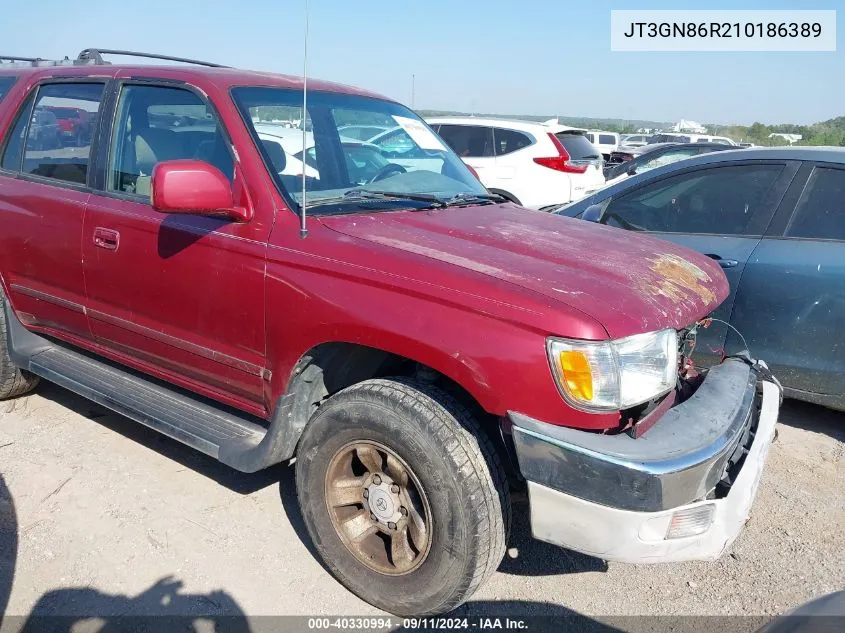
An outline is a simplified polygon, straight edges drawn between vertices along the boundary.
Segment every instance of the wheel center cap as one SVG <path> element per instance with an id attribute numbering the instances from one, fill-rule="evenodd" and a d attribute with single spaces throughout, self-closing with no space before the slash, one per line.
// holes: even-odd
<path id="1" fill-rule="evenodd" d="M 371 486 L 369 492 L 369 505 L 371 510 L 378 520 L 385 522 L 392 520 L 397 510 L 390 492 L 378 486 Z"/>

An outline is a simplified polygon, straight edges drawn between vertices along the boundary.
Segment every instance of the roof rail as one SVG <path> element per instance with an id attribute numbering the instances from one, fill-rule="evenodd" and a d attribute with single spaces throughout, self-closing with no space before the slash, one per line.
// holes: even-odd
<path id="1" fill-rule="evenodd" d="M 158 59 L 219 68 L 227 68 L 227 66 L 215 63 L 185 58 L 157 54 L 123 50 L 95 48 L 89 48 L 80 52 L 75 63 L 82 64 L 91 63 L 99 65 L 105 65 L 111 63 L 104 60 L 102 54 L 113 55 L 132 56 L 153 59 Z"/>
<path id="2" fill-rule="evenodd" d="M 26 57 L 14 56 L 0 55 L 0 62 L 8 61 L 13 62 L 31 62 L 29 63 L 44 61 L 44 58 L 38 58 Z"/>

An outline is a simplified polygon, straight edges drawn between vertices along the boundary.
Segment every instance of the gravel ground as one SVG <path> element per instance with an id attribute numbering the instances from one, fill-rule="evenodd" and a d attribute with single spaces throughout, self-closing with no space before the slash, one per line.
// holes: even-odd
<path id="1" fill-rule="evenodd" d="M 315 559 L 297 508 L 291 466 L 282 466 L 254 475 L 239 474 L 196 452 L 50 384 L 42 384 L 35 395 L 0 404 L 0 608 L 7 596 L 6 615 L 47 614 L 142 614 L 167 613 L 272 615 L 277 614 L 379 614 L 340 586 Z M 717 562 L 642 566 L 607 563 L 531 540 L 525 502 L 514 505 L 515 523 L 508 554 L 497 573 L 459 612 L 468 615 L 580 614 L 588 617 L 643 614 L 752 615 L 779 614 L 807 600 L 845 587 L 845 415 L 801 403 L 786 402 L 750 523 L 728 554 Z"/>

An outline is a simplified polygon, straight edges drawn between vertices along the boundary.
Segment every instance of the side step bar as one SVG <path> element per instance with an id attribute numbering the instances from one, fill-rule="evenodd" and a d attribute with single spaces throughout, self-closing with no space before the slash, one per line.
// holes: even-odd
<path id="1" fill-rule="evenodd" d="M 268 429 L 260 419 L 222 407 L 215 406 L 212 402 L 106 361 L 102 361 L 26 330 L 7 303 L 0 298 L 6 311 L 10 357 L 16 365 L 112 410 L 192 447 L 242 472 L 255 472 L 291 457 L 295 446 L 286 424 L 290 410 L 288 399 L 283 398 Z"/>

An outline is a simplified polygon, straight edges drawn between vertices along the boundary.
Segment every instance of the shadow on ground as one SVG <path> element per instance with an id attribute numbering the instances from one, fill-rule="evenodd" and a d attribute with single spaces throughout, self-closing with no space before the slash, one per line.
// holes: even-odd
<path id="1" fill-rule="evenodd" d="M 113 633 L 125 631 L 151 631 L 174 632 L 197 631 L 249 633 L 250 627 L 245 615 L 235 600 L 224 591 L 211 592 L 207 594 L 190 594 L 180 593 L 182 582 L 171 578 L 163 578 L 137 596 L 111 595 L 89 588 L 63 588 L 48 592 L 41 597 L 28 616 L 21 618 L 7 617 L 8 630 L 24 633 L 77 633 L 90 630 L 99 633 Z"/>
<path id="2" fill-rule="evenodd" d="M 13 499 L 2 474 L 0 474 L 0 628 L 2 628 L 3 618 L 9 600 L 16 564 L 18 545 L 18 523 Z"/>
<path id="3" fill-rule="evenodd" d="M 841 442 L 845 442 L 845 412 L 836 411 L 813 404 L 801 401 L 786 399 L 782 405 L 778 421 L 783 424 L 813 432 L 825 434 Z"/>

